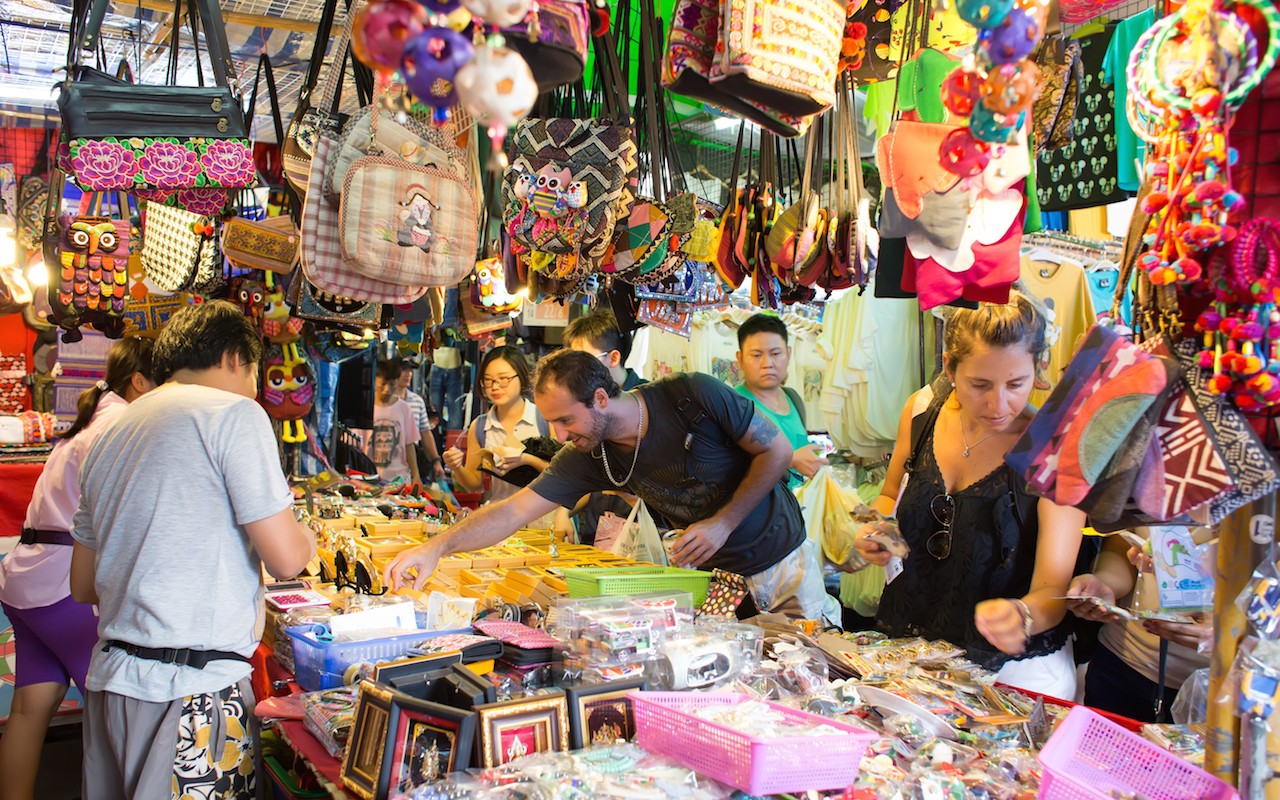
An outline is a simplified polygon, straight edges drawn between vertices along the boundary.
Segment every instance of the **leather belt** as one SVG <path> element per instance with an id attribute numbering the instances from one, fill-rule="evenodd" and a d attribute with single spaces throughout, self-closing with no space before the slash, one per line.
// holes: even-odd
<path id="1" fill-rule="evenodd" d="M 123 650 L 130 655 L 140 658 L 202 669 L 212 660 L 235 660 L 249 663 L 249 658 L 235 652 L 227 651 L 164 648 L 148 648 L 117 640 L 109 640 L 104 644 L 103 653 L 115 648 Z"/>

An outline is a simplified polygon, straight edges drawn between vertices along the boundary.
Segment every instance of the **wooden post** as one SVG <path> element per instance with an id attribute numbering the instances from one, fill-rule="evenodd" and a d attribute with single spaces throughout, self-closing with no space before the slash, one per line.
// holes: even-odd
<path id="1" fill-rule="evenodd" d="M 1230 514 L 1220 525 L 1215 580 L 1214 608 L 1215 638 L 1211 661 L 1206 746 L 1205 770 L 1234 786 L 1237 782 L 1240 724 L 1231 705 L 1214 702 L 1219 695 L 1226 676 L 1234 660 L 1239 642 L 1245 631 L 1244 616 L 1233 603 L 1251 571 L 1246 566 L 1252 549 L 1248 526 L 1254 512 L 1251 504 Z"/>
<path id="2" fill-rule="evenodd" d="M 1249 581 L 1254 567 L 1264 551 L 1269 552 L 1275 525 L 1275 494 L 1235 511 L 1220 524 L 1213 610 L 1215 635 L 1210 671 L 1205 770 L 1236 786 L 1240 764 L 1240 723 L 1233 704 L 1216 702 L 1228 672 L 1233 664 L 1240 641 L 1247 629 L 1246 620 L 1234 601 Z M 1280 734 L 1275 733 L 1267 739 L 1271 746 Z"/>

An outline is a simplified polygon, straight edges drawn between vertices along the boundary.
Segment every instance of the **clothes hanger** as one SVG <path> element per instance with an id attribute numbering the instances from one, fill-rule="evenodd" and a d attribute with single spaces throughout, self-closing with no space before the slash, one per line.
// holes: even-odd
<path id="1" fill-rule="evenodd" d="M 1104 15 L 1093 18 L 1085 23 L 1072 34 L 1070 38 L 1078 40 L 1093 34 L 1100 33 L 1105 31 L 1106 25 L 1110 23 L 1110 19 Z"/>
<path id="2" fill-rule="evenodd" d="M 1061 266 L 1067 259 L 1060 253 L 1043 246 L 1037 246 L 1024 254 L 1030 261 L 1040 263 L 1049 263 Z"/>

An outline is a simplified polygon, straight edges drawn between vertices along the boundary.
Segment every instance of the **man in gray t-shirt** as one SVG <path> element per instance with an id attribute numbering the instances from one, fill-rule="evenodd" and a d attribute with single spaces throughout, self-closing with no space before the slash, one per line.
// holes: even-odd
<path id="1" fill-rule="evenodd" d="M 160 797 L 169 793 L 201 795 L 219 783 L 219 797 L 253 797 L 252 736 L 248 659 L 260 639 L 261 566 L 280 579 L 294 576 L 315 554 L 314 536 L 292 516 L 292 495 L 281 471 L 270 420 L 255 400 L 262 345 L 250 322 L 230 304 L 217 302 L 188 307 L 172 318 L 157 342 L 154 363 L 165 384 L 128 409 L 94 442 L 81 471 L 81 501 L 73 523 L 72 593 L 78 601 L 98 603 L 101 646 L 94 651 L 86 684 L 84 791 L 85 800 Z"/>

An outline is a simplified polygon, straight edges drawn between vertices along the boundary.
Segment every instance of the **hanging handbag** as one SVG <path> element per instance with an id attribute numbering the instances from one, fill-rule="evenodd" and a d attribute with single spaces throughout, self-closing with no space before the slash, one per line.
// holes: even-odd
<path id="1" fill-rule="evenodd" d="M 319 289 L 339 298 L 350 298 L 372 304 L 396 304 L 413 302 L 426 292 L 426 286 L 410 287 L 373 278 L 354 269 L 344 256 L 340 233 L 339 210 L 325 200 L 321 188 L 327 162 L 334 144 L 329 137 L 320 137 L 311 164 L 315 191 L 306 192 L 301 233 L 300 264 L 307 279 Z"/>
<path id="2" fill-rule="evenodd" d="M 478 211 L 470 186 L 454 173 L 430 166 L 422 167 L 394 158 L 371 156 L 355 161 L 345 179 L 339 216 L 339 234 L 343 255 L 356 272 L 391 283 L 422 287 L 455 285 L 473 269 L 478 235 Z"/>
<path id="3" fill-rule="evenodd" d="M 301 272 L 296 272 L 291 279 L 290 288 L 294 315 L 310 322 L 355 330 L 376 329 L 381 326 L 384 316 L 384 308 L 382 304 L 331 294 L 320 289 L 310 282 Z"/>
<path id="4" fill-rule="evenodd" d="M 335 48 L 328 81 L 324 90 L 317 96 L 320 75 L 328 47 L 337 7 L 337 0 L 325 0 L 314 41 L 308 69 L 300 89 L 294 113 L 281 146 L 281 157 L 286 181 L 300 196 L 306 192 L 310 181 L 310 162 L 321 133 L 339 131 L 347 118 L 339 112 L 343 84 L 348 61 L 350 59 L 360 107 L 367 105 L 372 95 L 372 78 L 367 68 L 351 57 L 346 45 L 356 9 L 351 0 L 346 0 L 346 20 L 343 37 Z"/>
<path id="5" fill-rule="evenodd" d="M 296 343 L 270 346 L 263 360 L 260 403 L 272 419 L 282 422 L 281 440 L 287 443 L 300 443 L 306 440 L 305 428 L 301 421 L 311 413 L 315 392 L 315 377 L 309 361 Z"/>
<path id="6" fill-rule="evenodd" d="M 90 325 L 109 338 L 121 338 L 125 329 L 124 316 L 128 285 L 127 261 L 131 234 L 127 204 L 118 196 L 120 212 L 117 219 L 103 213 L 103 196 L 89 194 L 83 195 L 78 214 L 57 214 L 54 194 L 51 190 L 48 217 L 56 217 L 56 236 L 51 245 L 57 261 L 45 264 L 50 268 L 47 294 L 51 310 L 50 319 L 65 330 L 62 340 L 69 343 L 81 340 L 80 326 Z M 62 181 L 58 172 L 56 197 L 60 202 Z M 50 241 L 46 240 L 46 260 L 49 253 Z"/>
<path id="7" fill-rule="evenodd" d="M 592 26 L 588 0 L 541 0 L 537 4 L 536 18 L 501 29 L 507 45 L 519 53 L 529 65 L 541 94 L 560 86 L 575 82 L 582 77 L 587 58 L 589 38 Z"/>
<path id="8" fill-rule="evenodd" d="M 149 203 L 144 207 L 142 262 L 147 278 L 163 291 L 201 293 L 210 290 L 221 271 L 221 260 L 216 233 L 216 218 L 157 203 Z"/>
<path id="9" fill-rule="evenodd" d="M 1077 506 L 1104 520 L 1117 518 L 1131 491 L 1150 439 L 1155 419 L 1176 384 L 1177 366 L 1173 361 L 1147 353 L 1110 329 L 1095 325 L 1080 344 L 1059 381 L 1039 412 L 1005 457 L 1010 467 L 1027 481 L 1032 491 L 1061 505 Z"/>
<path id="10" fill-rule="evenodd" d="M 804 115 L 822 112 L 835 103 L 834 87 L 839 70 L 839 55 L 845 23 L 845 1 L 837 0 L 723 0 L 719 57 L 713 65 L 711 79 L 724 92 L 754 100 L 770 108 L 789 114 Z"/>
<path id="11" fill-rule="evenodd" d="M 183 293 L 171 294 L 147 293 L 140 299 L 131 295 L 126 298 L 124 316 L 127 336 L 158 336 L 162 328 L 174 314 L 191 304 L 191 296 Z"/>
<path id="12" fill-rule="evenodd" d="M 50 171 L 48 154 L 54 130 L 47 127 L 34 164 L 29 174 L 19 182 L 15 212 L 16 224 L 16 239 L 20 254 L 24 251 L 36 251 L 40 249 L 44 228 L 44 217 L 49 189 L 47 177 Z"/>
<path id="13" fill-rule="evenodd" d="M 159 200 L 174 196 L 179 204 L 207 209 L 226 204 L 226 190 L 250 186 L 255 182 L 252 150 L 239 98 L 229 82 L 235 73 L 217 0 L 188 0 L 188 17 L 194 41 L 199 42 L 197 18 L 202 22 L 216 83 L 214 87 L 177 87 L 179 25 L 175 24 L 170 45 L 169 85 L 140 88 L 132 84 L 67 80 L 57 102 L 75 181 L 83 190 L 148 192 L 147 199 Z M 72 56 L 78 56 L 80 39 L 72 36 Z M 182 0 L 175 0 L 174 19 L 180 19 Z M 85 34 L 95 37 L 98 30 L 91 28 Z"/>
<path id="14" fill-rule="evenodd" d="M 1076 110 L 1084 77 L 1081 48 L 1078 41 L 1060 36 L 1045 37 L 1032 57 L 1040 70 L 1042 90 L 1032 106 L 1033 141 L 1036 148 L 1050 150 L 1065 147 L 1072 139 Z"/>

